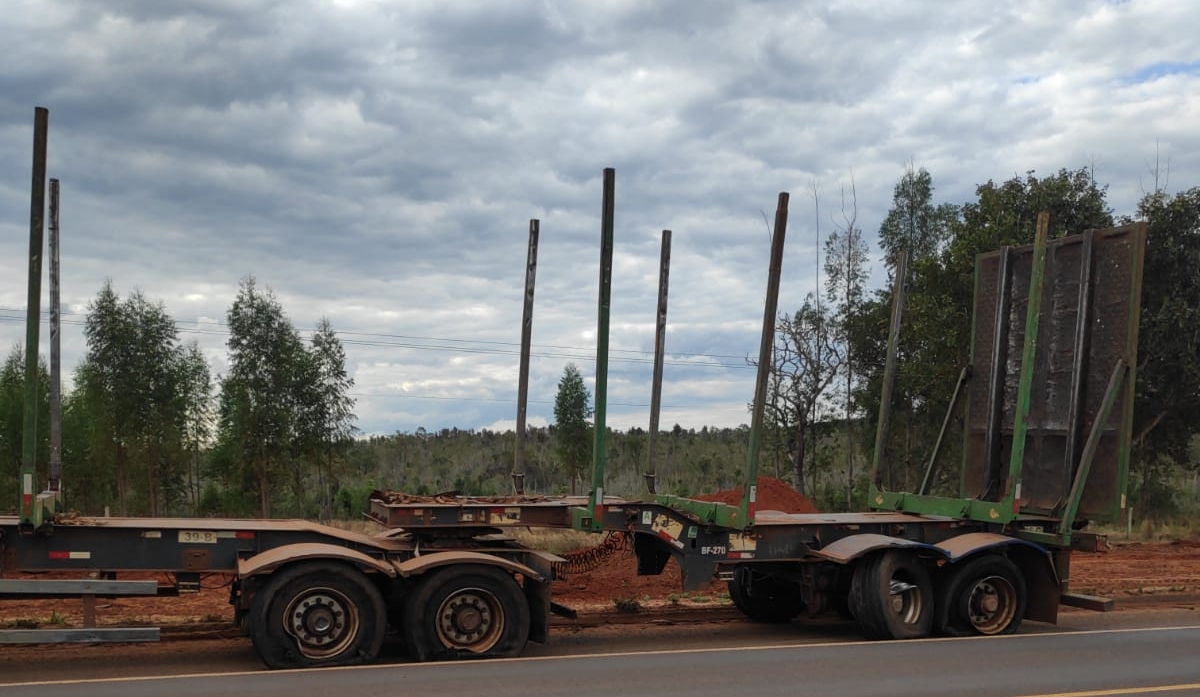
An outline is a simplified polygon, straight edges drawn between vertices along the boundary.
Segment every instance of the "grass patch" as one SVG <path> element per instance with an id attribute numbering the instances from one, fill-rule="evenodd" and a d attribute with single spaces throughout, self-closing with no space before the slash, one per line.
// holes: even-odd
<path id="1" fill-rule="evenodd" d="M 1135 521 L 1131 528 L 1126 524 L 1110 524 L 1095 527 L 1094 532 L 1107 536 L 1114 541 L 1155 542 L 1166 542 L 1180 540 L 1200 540 L 1200 519 L 1188 517 L 1175 519 L 1159 520 L 1149 518 Z"/>
<path id="2" fill-rule="evenodd" d="M 613 602 L 617 612 L 633 614 L 639 612 L 642 608 L 641 602 L 635 598 L 614 598 Z"/>

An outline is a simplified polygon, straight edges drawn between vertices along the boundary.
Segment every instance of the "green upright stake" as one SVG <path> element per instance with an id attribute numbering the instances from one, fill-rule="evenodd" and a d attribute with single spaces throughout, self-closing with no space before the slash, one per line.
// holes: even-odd
<path id="1" fill-rule="evenodd" d="M 599 530 L 598 518 L 603 501 L 605 467 L 606 393 L 607 379 L 613 242 L 615 185 L 615 169 L 605 168 L 603 174 L 602 231 L 599 288 L 594 422 L 593 473 L 590 508 L 593 530 Z"/>
<path id="2" fill-rule="evenodd" d="M 1043 292 L 1043 282 L 1048 236 L 1049 213 L 1042 212 L 1038 214 L 1029 289 L 1023 351 L 1014 421 L 1009 475 L 1005 503 L 1011 502 L 1011 510 L 1014 515 L 1019 513 L 1021 493 L 1021 472 L 1023 463 L 1031 402 L 1032 385 L 1037 353 L 1037 339 Z"/>
<path id="3" fill-rule="evenodd" d="M 772 357 L 782 260 L 787 223 L 789 194 L 782 191 L 778 196 L 778 201 L 772 240 L 767 292 L 765 302 L 750 438 L 748 451 L 746 479 L 738 512 L 738 522 L 744 528 L 754 524 L 757 487 L 757 472 L 768 380 L 773 361 Z"/>
<path id="4" fill-rule="evenodd" d="M 35 107 L 31 197 L 29 263 L 25 375 L 25 390 L 23 432 L 23 453 L 20 474 L 20 496 L 21 524 L 39 526 L 42 521 L 35 504 L 34 495 L 37 447 L 38 367 L 42 258 L 46 181 L 48 110 L 42 107 Z"/>

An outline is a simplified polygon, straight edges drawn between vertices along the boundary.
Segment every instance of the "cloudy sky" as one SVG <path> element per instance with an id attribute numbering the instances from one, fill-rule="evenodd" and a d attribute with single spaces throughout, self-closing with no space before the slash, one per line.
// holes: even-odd
<path id="1" fill-rule="evenodd" d="M 795 309 L 815 284 L 817 239 L 840 221 L 840 191 L 855 182 L 859 224 L 872 242 L 907 162 L 932 172 L 938 201 L 965 203 L 980 182 L 1092 165 L 1117 213 L 1128 213 L 1153 182 L 1152 163 L 1169 164 L 1169 192 L 1200 185 L 1200 4 L 1189 0 L 958 2 L 475 1 L 467 0 L 5 0 L 0 32 L 0 348 L 23 339 L 29 219 L 30 160 L 34 106 L 50 108 L 49 170 L 62 181 L 64 368 L 72 371 L 84 349 L 80 323 L 105 277 L 122 296 L 136 289 L 165 304 L 185 339 L 199 341 L 217 374 L 227 370 L 224 319 L 242 278 L 252 275 L 274 291 L 297 328 L 306 332 L 326 315 L 345 342 L 362 432 L 513 427 L 528 221 L 541 220 L 531 374 L 530 424 L 551 421 L 556 384 L 570 360 L 592 379 L 603 169 L 617 169 L 616 230 L 609 426 L 647 426 L 661 229 L 674 230 L 662 423 L 696 427 L 746 424 L 755 375 L 744 359 L 757 351 L 769 245 L 766 223 L 780 190 L 793 194 L 780 307 Z"/>

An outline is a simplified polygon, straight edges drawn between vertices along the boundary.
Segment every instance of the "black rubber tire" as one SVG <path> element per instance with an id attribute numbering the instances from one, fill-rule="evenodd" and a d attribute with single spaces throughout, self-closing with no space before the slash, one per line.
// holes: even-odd
<path id="1" fill-rule="evenodd" d="M 248 617 L 249 632 L 256 654 L 267 667 L 275 669 L 286 668 L 339 666 L 369 663 L 377 657 L 382 647 L 386 626 L 385 605 L 381 592 L 365 574 L 353 567 L 325 562 L 298 564 L 276 572 L 255 594 Z"/>
<path id="2" fill-rule="evenodd" d="M 873 640 L 921 638 L 930 635 L 934 618 L 934 595 L 929 573 L 914 554 L 906 550 L 893 549 L 876 553 L 859 561 L 855 569 L 848 599 L 849 608 L 866 637 Z"/>
<path id="3" fill-rule="evenodd" d="M 728 591 L 733 604 L 750 620 L 762 623 L 786 623 L 805 611 L 805 604 L 798 594 L 800 590 L 765 578 L 751 579 L 751 569 L 746 566 L 740 566 L 735 569 L 734 578 L 728 582 Z"/>
<path id="4" fill-rule="evenodd" d="M 1016 632 L 1024 618 L 1027 602 L 1026 582 L 1020 569 L 1008 558 L 997 554 L 986 554 L 964 563 L 943 569 L 944 579 L 939 586 L 935 628 L 938 633 L 949 636 L 992 635 L 1012 634 Z"/>
<path id="5" fill-rule="evenodd" d="M 522 589 L 510 574 L 498 568 L 484 565 L 469 564 L 445 567 L 429 572 L 404 599 L 401 633 L 413 658 L 418 661 L 435 661 L 468 658 L 494 658 L 519 656 L 528 642 L 531 618 L 529 605 Z"/>

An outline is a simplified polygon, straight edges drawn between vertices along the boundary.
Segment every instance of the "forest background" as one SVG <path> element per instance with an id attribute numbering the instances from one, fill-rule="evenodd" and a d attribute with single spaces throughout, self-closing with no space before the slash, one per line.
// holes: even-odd
<path id="1" fill-rule="evenodd" d="M 1034 172 L 976 186 L 975 199 L 961 204 L 935 202 L 932 175 L 909 166 L 895 185 L 892 207 L 878 231 L 880 254 L 872 255 L 856 222 L 854 186 L 843 187 L 833 228 L 824 239 L 823 285 L 777 319 L 759 473 L 785 479 L 824 510 L 863 510 L 874 439 L 894 276 L 900 253 L 906 254 L 906 300 L 887 454 L 890 489 L 915 487 L 969 353 L 975 256 L 999 247 L 1032 242 L 1037 212 L 1048 211 L 1054 237 L 1138 221 L 1149 223 L 1142 301 L 1130 498 L 1142 518 L 1197 520 L 1200 512 L 1200 186 L 1170 194 L 1156 186 L 1131 211 L 1116 213 L 1106 203 L 1106 190 L 1086 167 L 1039 178 Z M 372 489 L 394 489 L 422 495 L 452 490 L 481 495 L 511 494 L 516 433 L 456 428 L 365 436 L 357 432 L 344 350 L 333 327 L 324 319 L 304 339 L 270 289 L 247 277 L 227 315 L 229 373 L 215 377 L 196 344 L 183 342 L 166 306 L 135 291 L 122 298 L 108 282 L 89 305 L 85 328 L 87 354 L 73 370 L 73 389 L 63 397 L 62 460 L 68 476 L 66 507 L 87 514 L 354 518 L 361 514 Z M 746 469 L 749 426 L 684 429 L 676 425 L 651 438 L 644 428 L 608 432 L 606 437 L 607 491 L 633 497 L 644 491 L 643 472 L 656 471 L 658 491 L 686 495 L 736 487 Z M 524 463 L 527 491 L 552 494 L 573 492 L 590 479 L 593 439 L 590 396 L 577 366 L 565 365 L 550 426 L 527 429 Z M 0 489 L 0 509 L 15 509 L 22 450 L 25 356 L 18 344 L 0 367 L 0 475 L 15 485 Z M 39 424 L 49 424 L 49 372 L 43 359 L 39 366 Z M 888 288 L 869 290 L 866 285 L 873 255 L 887 267 Z M 48 428 L 39 428 L 38 471 L 44 476 L 49 458 Z M 934 490 L 950 493 L 957 489 L 957 471 L 945 466 Z M 953 463 L 962 453 L 952 438 L 944 457 Z"/>

